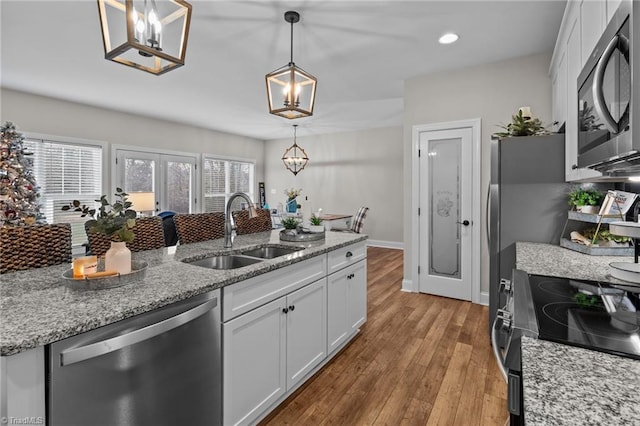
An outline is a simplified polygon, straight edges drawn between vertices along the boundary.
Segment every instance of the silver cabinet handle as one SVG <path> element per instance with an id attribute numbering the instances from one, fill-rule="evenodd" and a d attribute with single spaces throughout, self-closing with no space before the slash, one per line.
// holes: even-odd
<path id="1" fill-rule="evenodd" d="M 491 341 L 493 352 L 501 372 L 504 377 L 505 381 L 507 381 L 507 372 L 503 355 L 502 355 L 498 346 L 497 338 L 498 324 L 498 320 L 501 319 L 497 313 L 493 323 L 491 334 Z"/>
<path id="2" fill-rule="evenodd" d="M 174 329 L 198 318 L 217 306 L 217 298 L 213 298 L 187 311 L 159 322 L 122 335 L 84 346 L 63 351 L 60 355 L 60 362 L 61 366 L 69 365 L 107 354 L 112 352 L 157 336 L 163 333 Z"/>
<path id="3" fill-rule="evenodd" d="M 592 87 L 592 94 L 594 102 L 594 106 L 598 114 L 603 120 L 605 125 L 612 133 L 617 134 L 619 131 L 618 126 L 618 122 L 614 119 L 609 110 L 606 106 L 606 102 L 604 98 L 603 87 L 604 75 L 608 61 L 616 48 L 619 47 L 624 55 L 628 57 L 628 42 L 624 36 L 616 35 L 612 39 L 607 46 L 604 51 L 596 66 L 594 74 L 594 83 Z"/>

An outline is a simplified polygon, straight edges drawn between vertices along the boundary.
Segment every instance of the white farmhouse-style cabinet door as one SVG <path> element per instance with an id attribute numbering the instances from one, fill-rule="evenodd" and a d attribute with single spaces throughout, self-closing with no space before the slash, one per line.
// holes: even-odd
<path id="1" fill-rule="evenodd" d="M 286 316 L 287 326 L 287 389 L 291 388 L 325 358 L 327 354 L 327 290 L 326 277 L 287 296 Z"/>
<path id="2" fill-rule="evenodd" d="M 223 324 L 223 413 L 225 425 L 249 424 L 286 392 L 286 315 L 283 311 L 286 307 L 286 298 L 282 297 Z"/>

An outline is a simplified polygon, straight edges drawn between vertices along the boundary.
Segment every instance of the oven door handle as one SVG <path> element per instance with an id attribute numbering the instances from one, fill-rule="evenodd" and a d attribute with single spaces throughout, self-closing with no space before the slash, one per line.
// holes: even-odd
<path id="1" fill-rule="evenodd" d="M 502 322 L 502 317 L 500 312 L 498 312 L 494 320 L 491 332 L 491 341 L 493 352 L 501 372 L 506 382 L 507 380 L 507 370 L 505 366 L 505 361 L 503 356 L 498 345 L 497 339 L 498 331 L 501 326 Z M 498 321 L 501 321 L 499 326 Z"/>

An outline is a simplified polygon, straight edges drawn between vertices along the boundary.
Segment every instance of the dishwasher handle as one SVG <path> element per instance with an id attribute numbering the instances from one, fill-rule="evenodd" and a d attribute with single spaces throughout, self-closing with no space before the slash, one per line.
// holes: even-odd
<path id="1" fill-rule="evenodd" d="M 125 334 L 87 345 L 63 351 L 60 355 L 60 366 L 66 366 L 110 353 L 123 348 L 152 338 L 188 323 L 198 318 L 216 307 L 218 302 L 217 298 L 213 298 L 189 310 L 159 322 L 155 323 Z"/>
<path id="2" fill-rule="evenodd" d="M 507 372 L 505 365 L 505 361 L 498 344 L 497 334 L 501 325 L 497 324 L 500 320 L 501 324 L 503 320 L 500 312 L 498 312 L 495 317 L 492 327 L 491 332 L 491 343 L 494 355 L 500 370 L 506 382 L 508 377 Z"/>

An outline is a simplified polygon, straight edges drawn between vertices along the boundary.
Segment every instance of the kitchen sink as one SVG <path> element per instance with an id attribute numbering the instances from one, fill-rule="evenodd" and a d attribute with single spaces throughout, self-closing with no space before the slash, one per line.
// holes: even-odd
<path id="1" fill-rule="evenodd" d="M 271 259 L 293 253 L 298 251 L 303 250 L 303 248 L 291 247 L 267 246 L 241 252 L 243 255 L 250 256 L 258 258 L 267 259 Z"/>
<path id="2" fill-rule="evenodd" d="M 188 261 L 189 264 L 212 269 L 224 270 L 235 269 L 261 262 L 261 258 L 236 255 L 219 255 L 205 258 L 193 261 Z"/>

